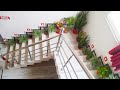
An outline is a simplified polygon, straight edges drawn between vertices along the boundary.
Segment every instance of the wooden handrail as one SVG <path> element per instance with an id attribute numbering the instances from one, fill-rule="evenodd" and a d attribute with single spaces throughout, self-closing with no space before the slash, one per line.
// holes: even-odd
<path id="1" fill-rule="evenodd" d="M 50 38 L 48 38 L 39 42 L 31 44 L 32 45 L 27 45 L 27 46 L 20 48 L 22 49 L 17 49 L 8 53 L 4 54 L 3 55 L 3 56 L 7 55 L 11 53 L 13 53 L 20 50 L 33 46 L 38 44 L 52 39 L 57 37 L 61 35 L 61 34 L 54 36 Z"/>

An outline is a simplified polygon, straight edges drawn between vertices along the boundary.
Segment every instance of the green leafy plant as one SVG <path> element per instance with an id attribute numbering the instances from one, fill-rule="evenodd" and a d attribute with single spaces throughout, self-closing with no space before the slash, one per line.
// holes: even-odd
<path id="1" fill-rule="evenodd" d="M 53 24 L 48 27 L 48 31 L 51 32 L 55 32 L 56 28 L 56 24 L 55 23 Z"/>
<path id="2" fill-rule="evenodd" d="M 16 45 L 16 43 L 14 39 L 9 39 L 8 42 L 9 45 L 14 46 Z"/>
<path id="3" fill-rule="evenodd" d="M 94 57 L 94 55 L 92 51 L 88 50 L 86 59 L 88 60 Z"/>
<path id="4" fill-rule="evenodd" d="M 77 35 L 76 40 L 77 42 L 80 41 L 81 37 L 85 36 L 83 31 L 81 31 L 78 33 L 78 37 Z"/>
<path id="5" fill-rule="evenodd" d="M 72 28 L 73 24 L 74 24 L 75 18 L 73 16 L 69 18 L 65 18 L 65 20 L 67 24 L 67 26 L 69 29 Z"/>
<path id="6" fill-rule="evenodd" d="M 90 59 L 91 63 L 91 64 L 93 67 L 93 68 L 97 69 L 97 67 L 102 66 L 102 62 L 100 61 L 98 57 L 94 56 L 94 57 Z"/>
<path id="7" fill-rule="evenodd" d="M 28 41 L 28 36 L 27 35 L 24 35 L 20 36 L 19 40 L 20 38 L 20 43 L 23 43 L 24 41 L 24 43 Z"/>
<path id="8" fill-rule="evenodd" d="M 86 36 L 81 36 L 81 38 L 78 42 L 78 47 L 79 49 L 82 48 L 88 44 L 89 40 L 88 39 L 88 35 Z"/>
<path id="9" fill-rule="evenodd" d="M 87 55 L 87 53 L 89 50 L 85 45 L 82 49 L 83 54 L 86 55 Z"/>
<path id="10" fill-rule="evenodd" d="M 87 17 L 88 11 L 82 11 L 78 13 L 75 18 L 74 29 L 78 30 L 78 32 L 82 30 L 83 26 L 85 26 L 87 23 Z"/>
<path id="11" fill-rule="evenodd" d="M 35 38 L 37 37 L 41 37 L 41 31 L 39 30 L 35 30 L 34 29 L 33 34 Z"/>
<path id="12" fill-rule="evenodd" d="M 112 72 L 113 71 L 109 68 L 111 67 L 105 66 L 100 66 L 99 68 L 98 66 L 97 73 L 100 78 L 101 79 L 109 77 L 109 76 Z"/>

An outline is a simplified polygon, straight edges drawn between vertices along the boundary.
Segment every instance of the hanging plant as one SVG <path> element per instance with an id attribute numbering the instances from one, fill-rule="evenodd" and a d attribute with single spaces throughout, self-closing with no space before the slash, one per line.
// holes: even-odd
<path id="1" fill-rule="evenodd" d="M 33 34 L 35 38 L 43 36 L 42 35 L 42 34 L 40 30 L 33 30 Z"/>
<path id="2" fill-rule="evenodd" d="M 28 36 L 26 35 L 21 35 L 20 38 L 20 43 L 24 43 L 28 41 Z"/>

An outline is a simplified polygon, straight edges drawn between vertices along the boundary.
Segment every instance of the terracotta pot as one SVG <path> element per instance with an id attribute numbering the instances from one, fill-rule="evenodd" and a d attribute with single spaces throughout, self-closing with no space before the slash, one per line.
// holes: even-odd
<path id="1" fill-rule="evenodd" d="M 69 33 L 67 32 L 71 29 L 68 28 L 65 28 L 64 33 Z"/>
<path id="2" fill-rule="evenodd" d="M 81 50 L 82 50 L 82 48 L 78 43 L 78 49 Z"/>
<path id="3" fill-rule="evenodd" d="M 78 31 L 75 29 L 72 30 L 73 34 L 78 34 Z"/>
<path id="4" fill-rule="evenodd" d="M 56 31 L 57 34 L 60 34 L 61 32 L 60 28 L 59 30 L 58 28 Z"/>

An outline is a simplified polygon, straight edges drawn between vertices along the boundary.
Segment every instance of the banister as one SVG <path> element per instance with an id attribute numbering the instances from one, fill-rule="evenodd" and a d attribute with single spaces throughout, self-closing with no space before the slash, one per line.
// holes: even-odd
<path id="1" fill-rule="evenodd" d="M 89 74 L 89 70 L 86 68 L 84 66 L 79 60 L 79 57 L 75 54 L 73 48 L 72 50 L 71 45 L 70 47 L 66 41 L 64 36 L 61 36 L 61 37 L 64 41 L 67 46 L 70 50 L 76 59 L 83 69 L 88 77 L 91 79 L 94 79 L 93 75 L 90 73 Z"/>
<path id="2" fill-rule="evenodd" d="M 8 55 L 11 53 L 13 53 L 20 50 L 30 47 L 43 42 L 50 40 L 57 37 L 61 35 L 61 34 L 54 36 L 50 38 L 48 38 L 39 42 L 31 44 L 32 45 L 27 45 L 27 46 L 20 48 L 22 49 L 17 49 L 8 53 L 4 54 L 3 55 L 3 56 Z"/>

